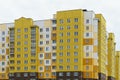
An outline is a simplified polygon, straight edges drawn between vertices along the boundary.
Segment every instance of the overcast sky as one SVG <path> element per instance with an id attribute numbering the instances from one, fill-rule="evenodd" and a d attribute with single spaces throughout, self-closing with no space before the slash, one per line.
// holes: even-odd
<path id="1" fill-rule="evenodd" d="M 106 20 L 107 24 L 107 31 L 110 32 L 114 32 L 116 37 L 117 46 L 117 50 L 120 50 L 120 23 L 119 25 L 120 19 L 120 0 L 0 0 L 0 23 L 7 23 L 15 21 L 13 20 L 23 16 L 26 17 L 33 18 L 33 20 L 35 20 L 48 19 L 53 17 L 53 14 L 57 13 L 55 12 L 58 11 L 62 10 L 79 9 L 85 9 L 92 10 L 96 13 L 102 13 L 104 16 Z"/>

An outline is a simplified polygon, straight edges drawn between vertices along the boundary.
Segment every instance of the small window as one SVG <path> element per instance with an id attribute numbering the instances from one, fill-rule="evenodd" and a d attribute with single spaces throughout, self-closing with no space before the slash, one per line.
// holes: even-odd
<path id="1" fill-rule="evenodd" d="M 86 23 L 89 23 L 89 19 L 88 20 L 87 18 Z"/>
<path id="2" fill-rule="evenodd" d="M 70 23 L 70 19 L 67 19 L 67 23 Z"/>
<path id="3" fill-rule="evenodd" d="M 89 26 L 86 26 L 86 30 L 89 30 Z"/>
<path id="4" fill-rule="evenodd" d="M 43 30 L 44 29 L 40 28 L 40 32 L 43 32 Z"/>
<path id="5" fill-rule="evenodd" d="M 24 32 L 28 32 L 28 28 L 24 28 Z"/>
<path id="6" fill-rule="evenodd" d="M 67 26 L 68 31 L 70 28 L 70 26 Z"/>
<path id="7" fill-rule="evenodd" d="M 74 22 L 78 22 L 78 18 L 74 18 Z"/>
<path id="8" fill-rule="evenodd" d="M 78 56 L 78 52 L 74 52 L 74 56 Z"/>
<path id="9" fill-rule="evenodd" d="M 74 36 L 78 36 L 78 32 L 74 32 Z"/>
<path id="10" fill-rule="evenodd" d="M 17 29 L 17 32 L 20 32 L 20 29 Z"/>
<path id="11" fill-rule="evenodd" d="M 46 32 L 49 32 L 49 28 L 46 28 Z"/>
<path id="12" fill-rule="evenodd" d="M 2 35 L 5 35 L 5 31 L 2 31 Z"/>
<path id="13" fill-rule="evenodd" d="M 58 20 L 60 21 L 60 25 L 61 24 L 64 22 L 63 19 Z"/>
<path id="14" fill-rule="evenodd" d="M 74 25 L 74 29 L 78 29 L 78 25 Z"/>

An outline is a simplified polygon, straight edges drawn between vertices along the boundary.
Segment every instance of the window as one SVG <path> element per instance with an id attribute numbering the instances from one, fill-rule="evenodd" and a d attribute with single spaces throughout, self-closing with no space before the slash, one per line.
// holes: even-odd
<path id="1" fill-rule="evenodd" d="M 78 56 L 78 52 L 74 52 L 74 56 Z"/>
<path id="2" fill-rule="evenodd" d="M 49 32 L 49 28 L 46 28 L 46 32 Z"/>
<path id="3" fill-rule="evenodd" d="M 67 19 L 67 23 L 70 23 L 70 19 Z"/>
<path id="4" fill-rule="evenodd" d="M 78 45 L 76 45 L 75 44 L 74 49 L 78 49 Z"/>
<path id="5" fill-rule="evenodd" d="M 59 56 L 63 56 L 63 53 L 61 52 L 60 51 Z"/>
<path id="6" fill-rule="evenodd" d="M 63 30 L 63 26 L 60 26 L 60 30 Z"/>
<path id="7" fill-rule="evenodd" d="M 78 29 L 78 25 L 74 25 L 74 29 Z"/>
<path id="8" fill-rule="evenodd" d="M 49 77 L 49 75 L 50 74 L 46 73 L 46 77 Z"/>
<path id="9" fill-rule="evenodd" d="M 43 67 L 40 67 L 40 70 L 43 70 Z"/>
<path id="10" fill-rule="evenodd" d="M 74 62 L 78 62 L 78 59 L 76 58 L 75 57 Z"/>
<path id="11" fill-rule="evenodd" d="M 55 42 L 56 44 L 56 40 L 52 40 L 53 45 Z"/>
<path id="12" fill-rule="evenodd" d="M 70 28 L 70 26 L 67 26 L 68 31 Z"/>
<path id="13" fill-rule="evenodd" d="M 22 56 L 19 54 L 17 54 L 17 58 L 20 58 Z"/>
<path id="14" fill-rule="evenodd" d="M 49 51 L 49 47 L 46 47 L 46 51 Z"/>
<path id="15" fill-rule="evenodd" d="M 40 28 L 40 32 L 43 32 L 43 30 L 44 29 Z"/>
<path id="16" fill-rule="evenodd" d="M 86 70 L 89 70 L 89 66 L 86 66 Z"/>
<path id="17" fill-rule="evenodd" d="M 2 37 L 2 41 L 5 41 L 5 39 L 6 38 Z"/>
<path id="18" fill-rule="evenodd" d="M 87 71 L 86 73 L 86 77 L 89 77 L 89 73 Z"/>
<path id="19" fill-rule="evenodd" d="M 56 27 L 52 27 L 52 30 L 56 30 Z"/>
<path id="20" fill-rule="evenodd" d="M 52 46 L 52 50 L 56 50 L 56 46 Z"/>
<path id="21" fill-rule="evenodd" d="M 74 72 L 74 76 L 78 76 L 79 75 L 78 72 Z"/>
<path id="22" fill-rule="evenodd" d="M 86 51 L 86 57 L 90 56 L 89 55 L 88 51 L 87 53 Z"/>
<path id="23" fill-rule="evenodd" d="M 2 62 L 2 65 L 5 65 L 5 62 Z"/>
<path id="24" fill-rule="evenodd" d="M 26 47 L 25 46 L 24 51 L 28 51 L 28 48 Z"/>
<path id="25" fill-rule="evenodd" d="M 60 46 L 59 49 L 62 50 L 63 50 L 63 46 Z"/>
<path id="26" fill-rule="evenodd" d="M 78 18 L 74 18 L 74 22 L 78 22 Z"/>
<path id="27" fill-rule="evenodd" d="M 68 64 L 67 69 L 68 70 L 70 70 L 70 66 Z"/>
<path id="28" fill-rule="evenodd" d="M 17 70 L 20 70 L 20 67 L 17 67 Z M 17 75 L 17 77 L 18 77 L 18 76 Z"/>
<path id="29" fill-rule="evenodd" d="M 56 20 L 52 20 L 52 23 L 55 24 L 58 22 Z"/>
<path id="30" fill-rule="evenodd" d="M 20 50 L 20 48 L 17 48 L 18 53 Z"/>
<path id="31" fill-rule="evenodd" d="M 68 44 L 67 49 L 70 49 L 70 46 Z"/>
<path id="32" fill-rule="evenodd" d="M 2 47 L 5 47 L 5 44 L 3 42 Z"/>
<path id="33" fill-rule="evenodd" d="M 52 72 L 52 76 L 56 76 L 56 72 Z"/>
<path id="34" fill-rule="evenodd" d="M 78 70 L 78 66 L 76 64 L 74 67 L 74 70 Z"/>
<path id="35" fill-rule="evenodd" d="M 17 35 L 17 39 L 20 39 L 20 35 Z"/>
<path id="36" fill-rule="evenodd" d="M 60 39 L 60 43 L 63 43 L 63 41 L 64 40 Z"/>
<path id="37" fill-rule="evenodd" d="M 28 60 L 24 60 L 24 64 L 28 64 Z"/>
<path id="38" fill-rule="evenodd" d="M 18 42 L 17 41 L 17 45 L 20 45 L 22 43 Z"/>
<path id="39" fill-rule="evenodd" d="M 5 68 L 2 68 L 2 71 L 5 71 Z"/>
<path id="40" fill-rule="evenodd" d="M 59 59 L 59 63 L 63 63 L 63 59 Z"/>
<path id="41" fill-rule="evenodd" d="M 60 71 L 59 76 L 63 76 L 63 73 L 61 72 Z"/>
<path id="42" fill-rule="evenodd" d="M 49 38 L 49 34 L 46 34 L 46 38 Z"/>
<path id="43" fill-rule="evenodd" d="M 70 61 L 70 59 L 68 57 L 67 60 L 68 64 Z"/>
<path id="44" fill-rule="evenodd" d="M 67 71 L 66 76 L 70 76 L 70 72 L 68 72 Z"/>
<path id="45" fill-rule="evenodd" d="M 86 37 L 89 37 L 89 33 L 86 33 Z"/>
<path id="46" fill-rule="evenodd" d="M 17 29 L 17 32 L 20 32 L 20 29 Z"/>
<path id="47" fill-rule="evenodd" d="M 36 68 L 36 66 L 31 66 L 31 70 L 35 70 Z"/>
<path id="48" fill-rule="evenodd" d="M 86 46 L 86 50 L 89 50 L 89 46 Z"/>
<path id="49" fill-rule="evenodd" d="M 78 36 L 78 32 L 74 32 L 74 36 Z"/>
<path id="50" fill-rule="evenodd" d="M 89 19 L 88 20 L 87 18 L 86 23 L 89 23 Z"/>
<path id="51" fill-rule="evenodd" d="M 43 45 L 43 41 L 40 41 L 40 45 Z"/>
<path id="52" fill-rule="evenodd" d="M 40 38 L 43 38 L 43 35 L 40 35 Z"/>
<path id="53" fill-rule="evenodd" d="M 67 52 L 67 56 L 70 56 L 70 52 Z"/>
<path id="54" fill-rule="evenodd" d="M 40 54 L 40 58 L 43 58 L 43 54 Z"/>
<path id="55" fill-rule="evenodd" d="M 20 64 L 22 62 L 18 60 L 17 63 L 18 64 Z"/>
<path id="56" fill-rule="evenodd" d="M 5 49 L 2 49 L 2 53 L 5 53 Z"/>
<path id="57" fill-rule="evenodd" d="M 28 28 L 24 28 L 24 32 L 28 32 Z"/>
<path id="58" fill-rule="evenodd" d="M 63 37 L 63 33 L 60 33 L 60 36 Z"/>
<path id="59" fill-rule="evenodd" d="M 5 31 L 2 31 L 2 35 L 5 35 Z"/>
<path id="60" fill-rule="evenodd" d="M 70 39 L 67 39 L 67 43 L 71 42 L 70 41 Z"/>
<path id="61" fill-rule="evenodd" d="M 49 60 L 46 60 L 46 64 L 49 64 L 50 63 Z"/>
<path id="62" fill-rule="evenodd" d="M 24 38 L 28 38 L 28 35 L 26 34 L 25 33 Z"/>
<path id="63" fill-rule="evenodd" d="M 64 22 L 63 19 L 58 20 L 60 21 L 60 25 L 61 24 Z"/>
<path id="64" fill-rule="evenodd" d="M 24 58 L 27 58 L 28 56 L 28 54 L 24 54 Z"/>
<path id="65" fill-rule="evenodd" d="M 59 69 L 62 70 L 63 70 L 63 66 L 59 66 Z"/>
<path id="66" fill-rule="evenodd" d="M 25 40 L 24 45 L 27 45 L 28 43 L 28 41 L 26 41 Z"/>
<path id="67" fill-rule="evenodd" d="M 89 26 L 86 26 L 86 30 L 89 30 Z"/>
<path id="68" fill-rule="evenodd" d="M 42 62 L 44 61 L 40 60 L 40 64 L 44 63 Z"/>
<path id="69" fill-rule="evenodd" d="M 46 41 L 46 44 L 49 44 L 49 41 Z"/>
<path id="70" fill-rule="evenodd" d="M 67 36 L 70 36 L 70 32 L 67 32 Z"/>
<path id="71" fill-rule="evenodd" d="M 28 75 L 28 73 L 24 73 L 24 77 L 27 77 Z"/>
<path id="72" fill-rule="evenodd" d="M 21 77 L 21 74 L 19 73 L 16 74 L 17 77 Z M 19 67 L 16 68 L 19 69 Z"/>
<path id="73" fill-rule="evenodd" d="M 76 38 L 75 37 L 74 42 L 78 42 L 78 38 Z"/>

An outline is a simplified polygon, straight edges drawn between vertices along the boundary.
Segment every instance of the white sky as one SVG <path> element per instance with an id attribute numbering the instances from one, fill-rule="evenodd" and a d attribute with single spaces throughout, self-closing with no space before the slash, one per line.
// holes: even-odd
<path id="1" fill-rule="evenodd" d="M 120 0 L 0 0 L 0 23 L 5 23 L 14 22 L 14 19 L 18 19 L 18 18 L 23 16 L 26 17 L 33 18 L 35 20 L 48 19 L 53 17 L 53 15 L 54 13 L 55 15 L 56 11 L 64 10 L 79 9 L 85 9 L 92 10 L 96 13 L 102 13 L 104 16 L 106 20 L 107 24 L 107 31 L 110 32 L 114 32 L 115 34 L 117 45 L 117 50 L 120 50 L 120 29 L 119 31 L 120 23 L 119 25 L 120 19 L 119 20 L 120 16 Z"/>

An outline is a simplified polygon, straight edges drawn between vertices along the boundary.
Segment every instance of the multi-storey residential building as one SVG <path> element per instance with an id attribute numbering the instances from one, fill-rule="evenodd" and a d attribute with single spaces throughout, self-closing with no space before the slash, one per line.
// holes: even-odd
<path id="1" fill-rule="evenodd" d="M 3 23 L 5 24 L 0 24 L 0 80 L 8 80 L 9 78 L 8 79 L 9 67 L 9 28 L 15 24 L 12 23 Z"/>
<path id="2" fill-rule="evenodd" d="M 115 75 L 116 79 L 114 80 L 120 80 L 120 51 L 116 51 L 116 58 L 115 56 L 116 60 L 115 58 L 116 62 L 115 66 L 117 67 L 115 69 L 116 73 L 115 71 L 116 75 L 115 73 L 116 77 Z"/>
<path id="3" fill-rule="evenodd" d="M 38 79 L 38 53 L 39 45 L 38 47 L 39 35 L 39 30 L 38 26 L 34 25 L 33 26 L 33 22 L 32 19 L 28 18 L 28 19 L 21 17 L 23 18 L 21 18 L 17 20 L 15 20 L 14 27 L 12 28 L 10 28 L 10 51 L 9 55 L 10 57 L 9 59 L 10 63 L 9 68 L 10 68 L 9 72 L 9 76 L 10 80 L 34 80 Z"/>
<path id="4" fill-rule="evenodd" d="M 55 15 L 53 19 L 44 20 L 40 20 L 34 21 L 30 18 L 26 18 L 22 17 L 19 19 L 15 20 L 15 22 L 10 24 L 4 24 L 0 25 L 0 79 L 3 80 L 8 80 L 6 79 L 13 80 L 106 80 L 110 80 L 115 78 L 119 78 L 117 74 L 117 70 L 115 75 L 115 64 L 116 62 L 116 67 L 119 62 L 118 53 L 115 61 L 115 49 L 114 36 L 111 32 L 109 35 L 108 42 L 108 46 L 107 43 L 106 22 L 102 14 L 96 14 L 92 11 L 82 10 L 83 9 L 79 9 L 77 10 L 58 11 Z M 5 50 L 4 54 L 7 54 L 3 56 L 2 51 L 3 53 L 3 49 Z M 4 41 L 2 41 L 3 36 L 4 37 L 5 37 Z M 118 65 L 117 69 L 120 67 Z M 8 60 L 8 56 L 9 54 L 9 58 Z M 9 77 L 7 75 L 9 74 Z M 9 66 L 8 64 L 9 61 Z"/>
<path id="5" fill-rule="evenodd" d="M 39 26 L 39 39 L 38 44 L 39 42 L 39 46 L 38 59 L 39 57 L 38 66 L 38 78 L 41 80 L 50 79 L 54 80 L 52 79 L 56 79 L 56 20 L 52 19 L 48 19 L 50 20 L 39 20 L 34 22 L 34 24 Z"/>
<path id="6" fill-rule="evenodd" d="M 8 74 L 9 70 L 8 72 L 9 68 L 8 63 L 9 59 L 8 61 L 9 47 L 9 38 L 8 31 L 9 31 L 7 26 L 5 24 L 1 24 L 0 27 L 0 80 L 8 80 Z"/>
<path id="7" fill-rule="evenodd" d="M 106 80 L 106 66 L 107 54 L 106 35 L 106 28 L 105 21 L 104 17 L 100 14 L 96 14 L 92 11 L 82 10 L 71 10 L 67 11 L 59 11 L 57 14 L 57 53 L 57 79 L 75 79 L 76 77 L 76 80 L 85 79 L 95 79 L 95 80 L 99 78 L 99 79 Z M 99 77 L 98 75 L 99 73 Z"/>
<path id="8" fill-rule="evenodd" d="M 109 33 L 108 42 L 108 67 L 107 65 L 108 71 L 108 80 L 115 80 L 115 70 L 116 72 L 115 67 L 115 47 L 116 45 L 114 35 L 113 33 Z"/>

